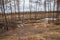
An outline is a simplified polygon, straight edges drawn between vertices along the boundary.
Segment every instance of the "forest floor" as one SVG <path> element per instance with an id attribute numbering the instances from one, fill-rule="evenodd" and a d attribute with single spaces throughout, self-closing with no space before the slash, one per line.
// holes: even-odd
<path id="1" fill-rule="evenodd" d="M 23 24 L 19 24 L 18 26 L 19 27 L 13 30 L 10 30 L 4 33 L 4 36 L 2 36 L 1 35 L 0 40 L 60 40 L 60 25 L 56 25 L 52 23 L 49 24 L 48 22 L 41 22 L 37 23 L 28 23 L 24 24 L 23 22 Z M 2 35 L 3 35 L 3 34 L 2 33 Z"/>

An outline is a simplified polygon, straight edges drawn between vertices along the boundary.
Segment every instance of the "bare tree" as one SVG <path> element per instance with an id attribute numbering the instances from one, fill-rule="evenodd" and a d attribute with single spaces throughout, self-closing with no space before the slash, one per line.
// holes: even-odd
<path id="1" fill-rule="evenodd" d="M 6 29 L 8 29 L 7 24 L 7 20 L 5 12 L 5 8 L 4 4 L 5 6 L 5 1 L 3 0 L 0 1 L 1 3 L 1 7 L 2 17 L 4 17 L 3 21 L 4 25 L 4 29 L 8 30 Z"/>
<path id="2" fill-rule="evenodd" d="M 59 11 L 60 7 L 60 0 L 57 0 L 57 16 L 56 14 L 57 19 L 57 23 L 60 23 L 60 9 Z"/>

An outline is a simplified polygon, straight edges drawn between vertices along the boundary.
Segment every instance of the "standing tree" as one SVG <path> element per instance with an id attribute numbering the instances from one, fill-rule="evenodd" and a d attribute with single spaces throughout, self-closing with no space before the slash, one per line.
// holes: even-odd
<path id="1" fill-rule="evenodd" d="M 57 16 L 56 14 L 57 19 L 56 23 L 60 23 L 60 0 L 57 0 Z"/>
<path id="2" fill-rule="evenodd" d="M 7 24 L 7 20 L 5 12 L 5 5 L 4 7 L 5 3 L 5 0 L 1 0 L 0 3 L 1 1 L 1 9 L 2 17 L 4 18 L 2 24 L 5 30 L 6 29 L 7 30 L 8 29 Z"/>

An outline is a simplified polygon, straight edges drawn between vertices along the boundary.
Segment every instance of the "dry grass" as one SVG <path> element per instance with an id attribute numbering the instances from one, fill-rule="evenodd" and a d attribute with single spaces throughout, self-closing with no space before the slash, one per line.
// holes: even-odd
<path id="1" fill-rule="evenodd" d="M 56 18 L 56 14 L 58 13 L 50 13 L 46 12 L 48 13 L 42 12 L 30 12 L 32 13 L 29 12 L 25 13 L 27 12 L 23 13 L 24 12 L 20 13 L 15 13 L 17 14 L 14 13 L 10 14 L 6 14 L 7 21 L 8 20 L 12 20 L 10 19 L 14 20 L 17 19 L 17 20 L 22 19 L 22 20 L 25 19 L 35 19 L 36 17 L 36 19 L 49 18 L 54 18 L 52 17 Z M 4 14 L 3 17 L 0 13 L 0 21 L 4 19 Z M 53 17 L 53 15 L 54 15 L 54 16 Z M 20 18 L 18 18 L 18 17 L 19 17 Z"/>
<path id="2" fill-rule="evenodd" d="M 52 23 L 48 24 L 48 22 L 40 21 L 38 19 L 38 21 L 34 20 L 26 20 L 28 21 L 24 20 L 23 22 L 25 22 L 23 24 L 19 24 L 18 26 L 19 27 L 13 30 L 11 28 L 10 30 L 2 34 L 3 36 L 0 37 L 0 40 L 60 40 L 60 25 L 56 25 Z M 37 20 L 38 18 L 47 18 L 49 14 L 49 17 L 53 17 L 53 14 L 52 13 L 48 14 L 48 13 L 45 14 L 39 13 L 35 15 L 34 12 L 31 16 L 31 18 L 35 19 L 36 16 Z M 16 20 L 14 19 L 19 20 L 19 18 L 23 20 L 23 14 L 20 14 L 18 19 L 18 14 L 16 14 L 14 15 L 7 15 L 7 18 L 8 22 L 12 20 L 11 19 L 15 22 L 14 20 Z M 24 14 L 24 19 L 30 19 L 30 15 L 27 13 L 28 14 Z M 1 15 L 0 17 L 1 21 L 0 19 L 1 22 L 4 18 L 4 16 L 2 17 Z M 10 17 L 12 16 L 12 18 Z M 55 16 L 56 16 L 56 15 L 55 14 Z M 18 22 L 19 22 L 20 21 L 18 21 Z M 33 22 L 33 23 L 32 24 L 32 22 Z M 35 22 L 36 22 L 36 23 L 35 24 Z M 10 26 L 9 25 L 9 27 L 10 27 Z M 11 27 L 12 27 L 12 26 L 11 25 Z"/>
<path id="3" fill-rule="evenodd" d="M 20 27 L 14 30 L 9 30 L 11 31 L 5 32 L 8 34 L 5 34 L 6 36 L 0 38 L 0 40 L 60 40 L 60 25 L 55 25 L 52 23 L 48 24 L 48 22 L 42 22 L 38 23 L 32 23 L 24 24 L 20 24 Z M 9 35 L 9 36 L 8 37 L 8 35 Z"/>

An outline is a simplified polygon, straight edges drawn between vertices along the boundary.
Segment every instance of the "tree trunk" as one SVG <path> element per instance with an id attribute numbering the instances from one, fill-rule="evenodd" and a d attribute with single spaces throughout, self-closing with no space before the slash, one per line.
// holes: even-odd
<path id="1" fill-rule="evenodd" d="M 56 19 L 57 17 L 56 23 L 59 23 L 60 25 L 60 10 L 59 12 L 60 8 L 60 0 L 57 0 L 57 12 Z"/>

